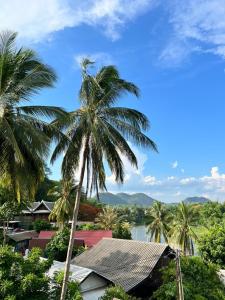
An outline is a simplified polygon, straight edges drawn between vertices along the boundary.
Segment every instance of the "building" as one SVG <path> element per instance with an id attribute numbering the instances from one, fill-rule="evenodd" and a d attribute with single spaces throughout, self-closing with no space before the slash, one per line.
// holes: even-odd
<path id="1" fill-rule="evenodd" d="M 164 266 L 168 265 L 169 261 L 175 257 L 173 250 L 166 244 L 117 239 L 107 238 L 103 238 L 97 245 L 86 251 L 72 260 L 72 264 L 91 269 L 101 276 L 114 283 L 113 284 L 122 286 L 126 292 L 142 299 L 148 299 L 152 294 L 161 284 L 161 276 L 160 269 Z"/>
<path id="2" fill-rule="evenodd" d="M 36 231 L 32 230 L 33 231 L 27 231 L 15 232 L 9 233 L 6 235 L 9 243 L 10 244 L 14 246 L 16 251 L 23 252 L 29 247 L 29 244 L 32 239 L 36 238 L 38 234 L 37 235 Z"/>
<path id="3" fill-rule="evenodd" d="M 15 218 L 21 222 L 21 226 L 25 228 L 28 228 L 35 220 L 40 219 L 48 221 L 49 220 L 48 218 L 54 206 L 54 202 L 48 202 L 43 200 L 39 202 L 33 202 L 29 204 L 26 209 L 23 210 L 21 215 Z"/>
<path id="4" fill-rule="evenodd" d="M 71 280 L 79 282 L 80 288 L 81 293 L 84 300 L 96 300 L 104 294 L 105 290 L 105 289 L 111 282 L 107 279 L 97 274 L 92 270 L 87 268 L 79 267 L 80 266 L 71 265 L 70 270 L 70 280 Z M 53 264 L 47 273 L 47 275 L 53 278 L 55 272 L 62 271 L 63 271 L 65 267 L 65 263 L 56 261 L 54 261 Z"/>

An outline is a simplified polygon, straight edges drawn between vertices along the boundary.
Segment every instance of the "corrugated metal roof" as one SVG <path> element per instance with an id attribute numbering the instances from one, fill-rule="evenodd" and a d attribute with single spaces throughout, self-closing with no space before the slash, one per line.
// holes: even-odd
<path id="1" fill-rule="evenodd" d="M 86 268 L 74 265 L 71 265 L 70 268 L 70 279 L 76 281 L 77 281 L 80 283 L 88 276 L 93 272 L 93 270 Z M 65 266 L 65 262 L 53 261 L 53 263 L 51 267 L 47 273 L 50 277 L 53 277 L 55 272 L 62 271 L 64 271 Z"/>
<path id="2" fill-rule="evenodd" d="M 72 262 L 73 263 L 80 266 L 92 269 L 98 274 L 110 280 L 115 284 L 122 286 L 127 292 L 140 283 L 150 275 L 156 264 L 168 246 L 167 244 L 151 243 L 128 240 L 104 238 L 94 247 L 75 258 Z"/>

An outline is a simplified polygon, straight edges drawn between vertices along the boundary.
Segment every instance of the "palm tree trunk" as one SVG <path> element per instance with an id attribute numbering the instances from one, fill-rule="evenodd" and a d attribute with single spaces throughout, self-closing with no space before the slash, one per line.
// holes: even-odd
<path id="1" fill-rule="evenodd" d="M 74 243 L 74 233 L 76 229 L 77 218 L 79 209 L 81 194 L 84 176 L 85 172 L 86 160 L 87 156 L 86 147 L 86 142 L 84 146 L 82 161 L 81 162 L 81 169 L 80 178 L 77 191 L 75 204 L 74 205 L 72 222 L 71 227 L 69 243 L 67 252 L 67 256 L 65 266 L 63 282 L 61 293 L 60 300 L 65 300 L 67 289 L 67 285 L 69 277 L 70 266 L 71 262 L 72 254 Z"/>

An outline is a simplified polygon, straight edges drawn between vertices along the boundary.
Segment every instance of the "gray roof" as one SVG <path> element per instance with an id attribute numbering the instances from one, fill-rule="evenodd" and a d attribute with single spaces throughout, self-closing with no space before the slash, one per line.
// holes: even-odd
<path id="1" fill-rule="evenodd" d="M 8 237 L 16 242 L 18 242 L 31 239 L 38 236 L 37 232 L 33 230 L 31 231 L 25 231 L 14 233 L 7 234 Z"/>
<path id="2" fill-rule="evenodd" d="M 51 212 L 53 208 L 55 203 L 53 202 L 45 201 L 44 200 L 37 202 L 33 202 L 28 205 L 30 206 L 27 206 L 27 209 L 23 210 L 23 213 L 29 214 L 32 213 L 46 213 Z M 38 209 L 41 205 L 42 203 L 46 208 L 46 210 L 38 210 Z"/>
<path id="3" fill-rule="evenodd" d="M 74 259 L 71 263 L 94 270 L 98 274 L 113 282 L 113 283 L 122 286 L 127 291 L 129 291 L 140 283 L 150 275 L 165 250 L 170 247 L 166 244 L 161 244 L 157 243 L 128 240 L 117 239 L 103 238 L 99 243 L 89 250 L 86 251 Z"/>

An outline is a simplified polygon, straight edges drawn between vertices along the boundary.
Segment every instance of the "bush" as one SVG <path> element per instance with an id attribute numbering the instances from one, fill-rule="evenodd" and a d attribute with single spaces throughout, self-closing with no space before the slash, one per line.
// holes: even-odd
<path id="1" fill-rule="evenodd" d="M 182 257 L 181 262 L 181 268 L 183 277 L 183 281 L 184 295 L 185 300 L 205 300 L 209 299 L 214 300 L 224 300 L 225 290 L 225 286 L 221 283 L 217 274 L 217 270 L 214 265 L 210 264 L 206 264 L 200 257 Z M 162 300 L 177 300 L 176 275 L 176 268 L 175 263 L 173 260 L 167 267 L 162 270 L 163 283 L 159 289 L 153 294 L 153 299 Z"/>
<path id="2" fill-rule="evenodd" d="M 33 226 L 34 230 L 39 233 L 40 231 L 45 230 L 49 230 L 51 229 L 51 225 L 48 221 L 40 219 L 38 219 L 34 221 Z"/>
<path id="3" fill-rule="evenodd" d="M 209 230 L 209 232 L 199 239 L 198 243 L 199 247 L 198 246 L 199 251 L 204 259 L 207 261 L 209 261 L 219 265 L 221 268 L 225 268 L 225 223 L 222 223 L 224 224 L 216 225 Z"/>
<path id="4" fill-rule="evenodd" d="M 118 223 L 116 227 L 113 231 L 113 238 L 124 239 L 130 240 L 132 239 L 132 235 L 130 230 L 130 226 L 129 223 L 125 222 L 121 223 Z"/>
<path id="5" fill-rule="evenodd" d="M 56 234 L 47 245 L 45 251 L 45 256 L 46 256 L 51 259 L 59 261 L 63 261 L 62 262 L 66 260 L 67 251 L 69 242 L 70 232 L 69 228 L 65 227 L 64 228 L 56 233 Z M 77 255 L 84 251 L 84 247 L 73 248 L 73 256 Z"/>
<path id="6" fill-rule="evenodd" d="M 134 297 L 127 294 L 122 287 L 118 286 L 114 286 L 112 287 L 108 287 L 105 292 L 105 294 L 99 299 L 102 300 L 113 300 L 111 299 L 116 298 L 120 300 L 136 300 L 138 299 Z"/>

